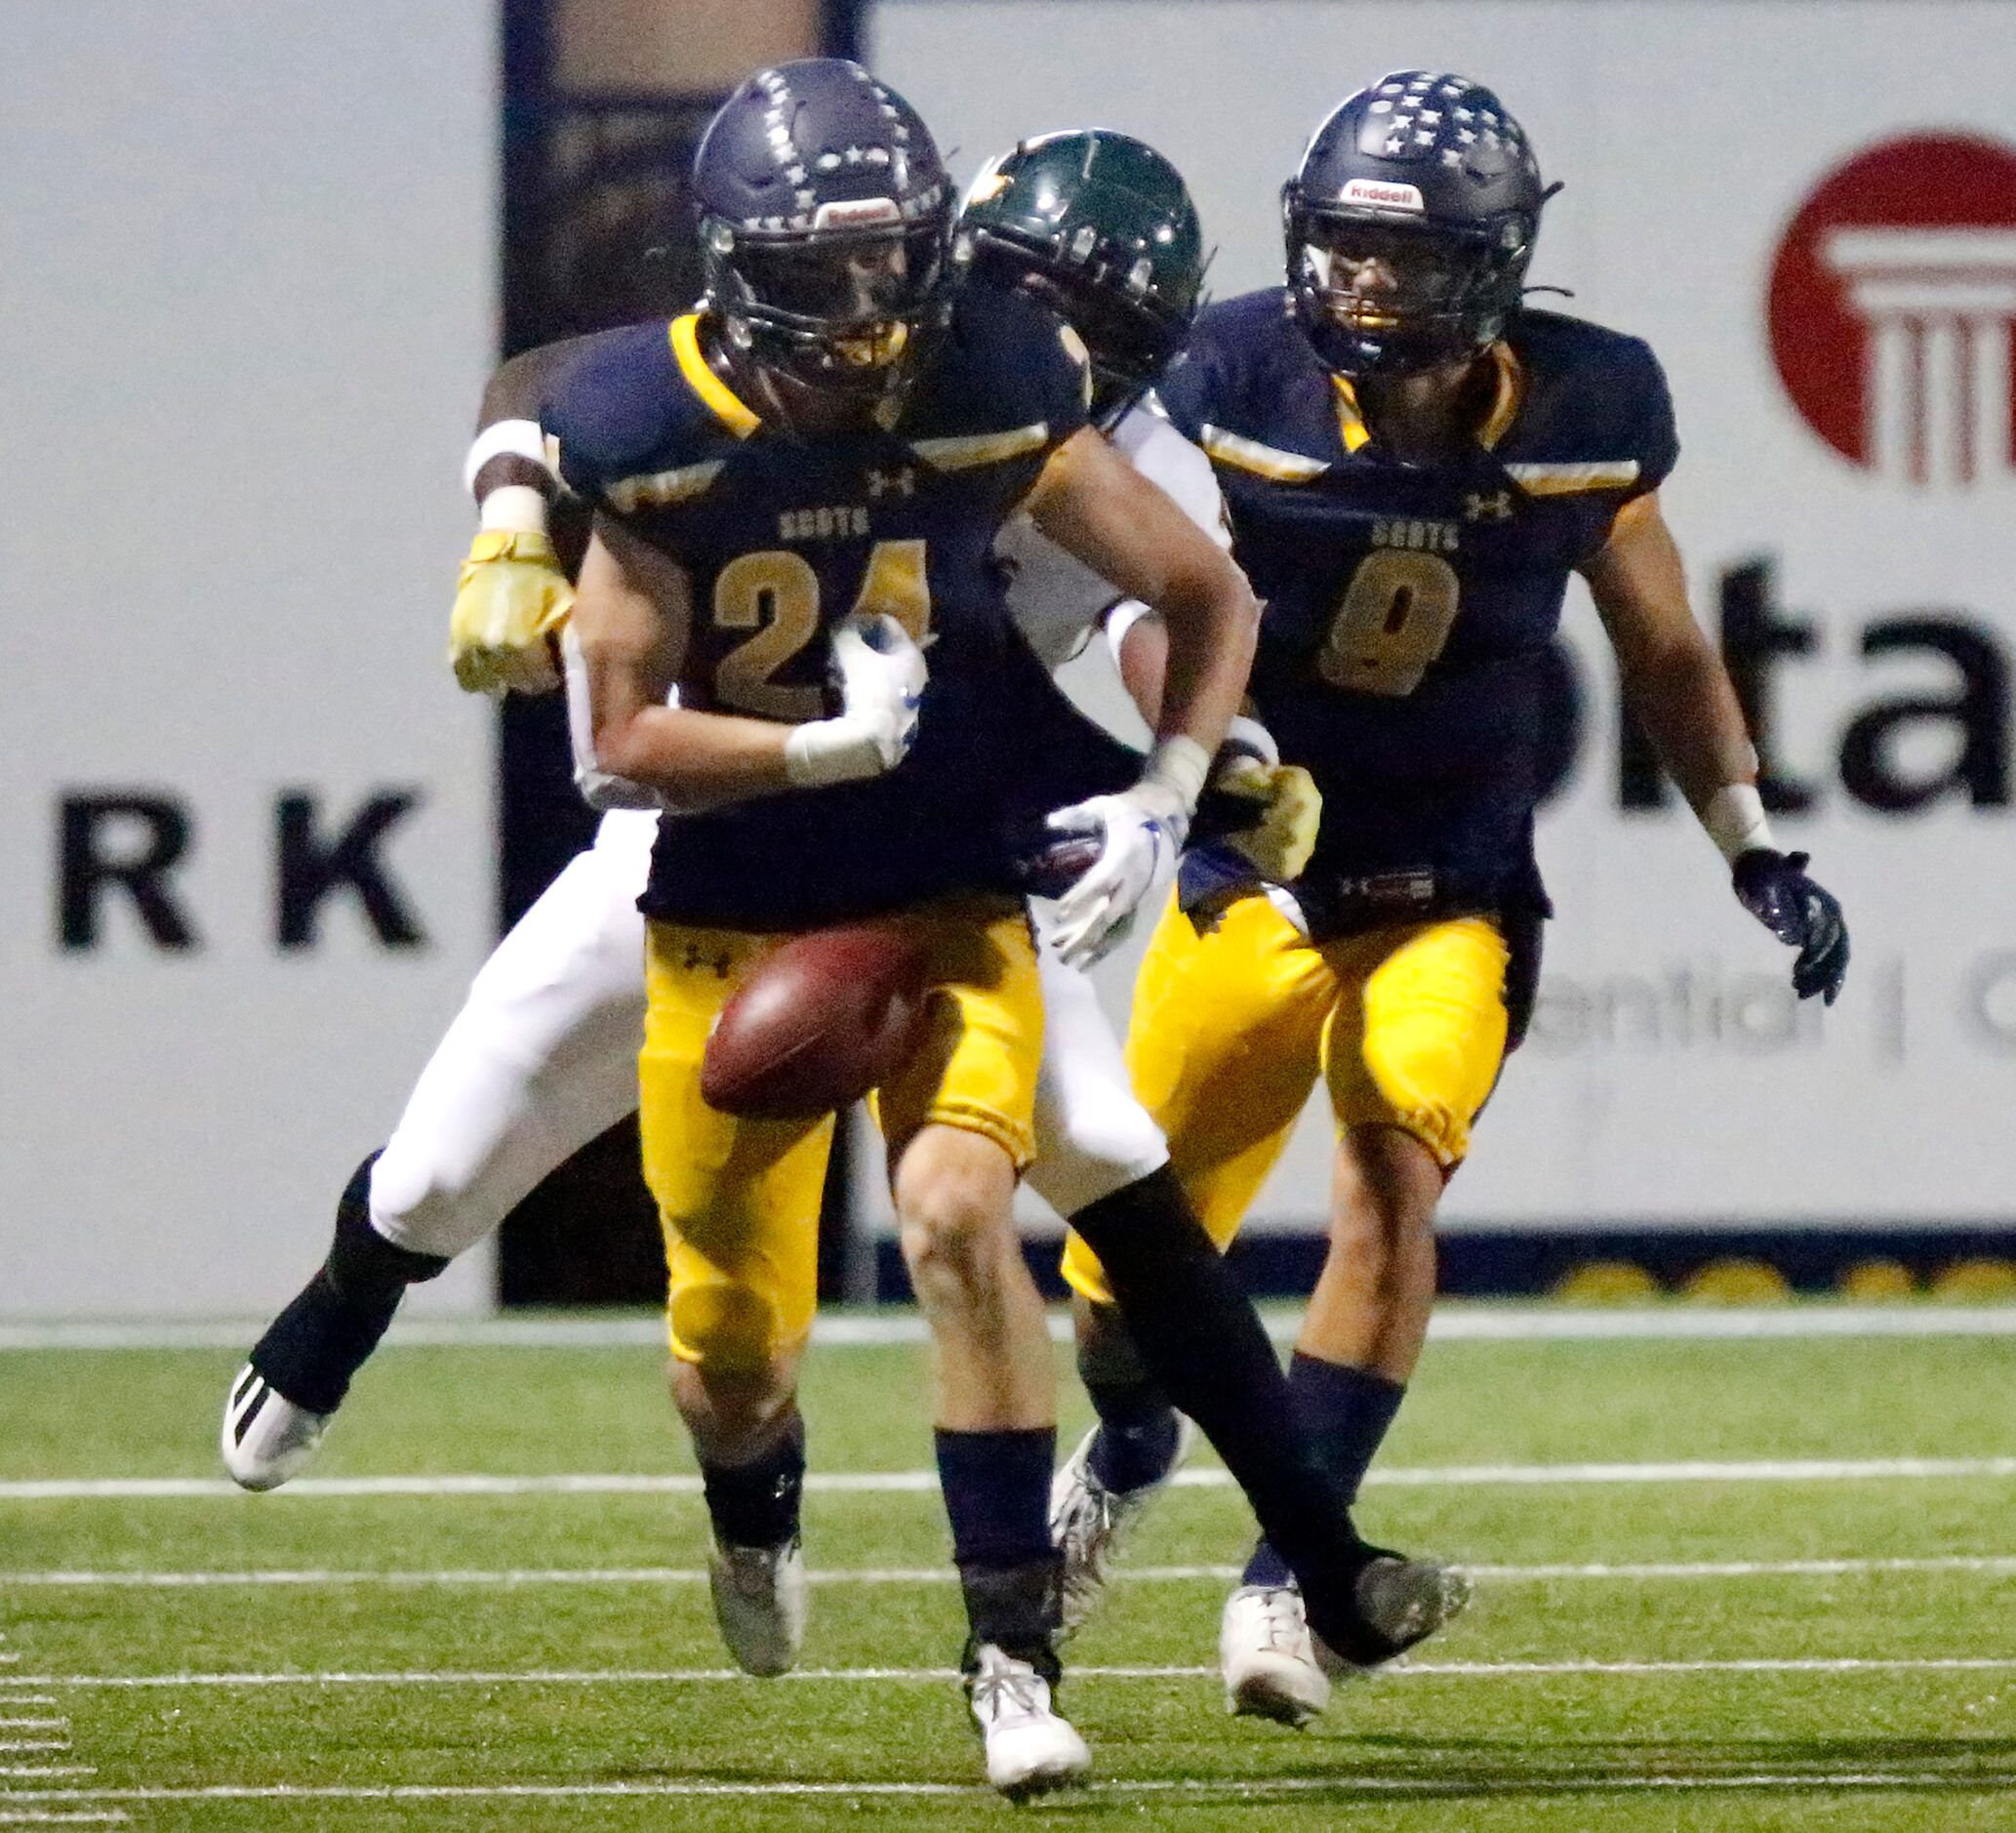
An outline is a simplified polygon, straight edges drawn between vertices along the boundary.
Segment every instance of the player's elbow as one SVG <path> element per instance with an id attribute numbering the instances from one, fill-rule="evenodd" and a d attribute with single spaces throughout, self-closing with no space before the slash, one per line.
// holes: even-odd
<path id="1" fill-rule="evenodd" d="M 663 809 L 665 799 L 655 791 L 628 778 L 601 768 L 598 763 L 577 764 L 574 776 L 577 789 L 589 807 L 598 813 Z"/>
<path id="2" fill-rule="evenodd" d="M 649 768 L 647 748 L 637 720 L 631 716 L 616 716 L 596 719 L 585 754 L 577 755 L 575 773 L 576 786 L 589 805 L 601 811 L 624 808 L 658 807 L 663 803 L 660 794 L 644 781 Z"/>
<path id="3" fill-rule="evenodd" d="M 1262 608 L 1242 571 L 1216 547 L 1205 544 L 1194 557 L 1187 555 L 1171 572 L 1165 591 L 1156 606 L 1173 640 L 1194 635 L 1203 638 L 1218 652 L 1250 655 L 1258 636 Z"/>

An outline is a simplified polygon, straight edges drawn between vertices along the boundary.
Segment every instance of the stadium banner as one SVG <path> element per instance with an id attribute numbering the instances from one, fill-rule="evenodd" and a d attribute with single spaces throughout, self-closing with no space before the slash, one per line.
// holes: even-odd
<path id="1" fill-rule="evenodd" d="M 1673 382 L 1684 454 L 1662 497 L 1688 557 L 1697 614 L 1722 636 L 1776 787 L 1776 831 L 1845 902 L 1856 951 L 1843 998 L 1832 1011 L 1792 998 L 1785 952 L 1734 905 L 1720 861 L 1677 797 L 1620 737 L 1613 666 L 1579 583 L 1566 624 L 1580 692 L 1559 732 L 1562 780 L 1543 818 L 1542 855 L 1556 909 L 1531 1039 L 1509 1066 L 1448 1202 L 1453 1226 L 1974 1224 L 2012 1215 L 2008 1116 L 2016 1110 L 2016 846 L 2012 846 L 2009 670 L 2016 634 L 2016 9 L 2000 3 L 1424 1 L 1408 6 L 1114 0 L 1037 5 L 886 0 L 871 15 L 872 59 L 972 169 L 1020 136 L 1091 122 L 1138 133 L 1176 160 L 1198 196 L 1219 298 L 1279 278 L 1279 188 L 1314 126 L 1344 94 L 1395 66 L 1458 69 L 1496 88 L 1565 189 L 1549 205 L 1531 279 L 1575 292 L 1561 307 L 1647 338 Z M 1261 1222 L 1307 1229 L 1326 1204 L 1327 1126 L 1310 1119 L 1260 1202 Z M 1106 988 L 1124 1006 L 1125 964 Z"/>
<path id="2" fill-rule="evenodd" d="M 0 241 L 9 251 L 0 337 L 11 499 L 0 528 L 11 654 L 0 708 L 8 794 L 1 805 L 0 1314 L 267 1313 L 308 1275 L 325 1247 L 337 1194 L 361 1156 L 381 1139 L 494 932 L 493 712 L 458 693 L 444 662 L 446 609 L 470 522 L 457 471 L 495 340 L 496 8 L 486 0 L 364 0 L 335 9 L 98 0 L 20 13 L 0 71 Z M 423 1305 L 488 1305 L 482 1256 L 420 1294 Z"/>

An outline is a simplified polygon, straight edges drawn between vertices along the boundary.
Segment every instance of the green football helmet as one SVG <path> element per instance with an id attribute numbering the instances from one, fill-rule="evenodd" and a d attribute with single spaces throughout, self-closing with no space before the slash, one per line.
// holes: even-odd
<path id="1" fill-rule="evenodd" d="M 988 163 L 970 188 L 955 228 L 953 261 L 966 270 L 1034 294 L 1076 330 L 1091 354 L 1095 419 L 1109 427 L 1144 392 L 1182 346 L 1199 305 L 1206 263 L 1197 212 L 1183 178 L 1163 156 L 1134 138 L 1108 129 L 1066 130 L 1024 142 Z"/>

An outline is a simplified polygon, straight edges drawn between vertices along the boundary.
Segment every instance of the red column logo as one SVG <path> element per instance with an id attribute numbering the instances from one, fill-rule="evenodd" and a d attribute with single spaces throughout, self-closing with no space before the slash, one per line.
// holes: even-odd
<path id="1" fill-rule="evenodd" d="M 1795 215 L 1781 239 L 1770 279 L 1767 319 L 1774 361 L 1789 395 L 1811 429 L 1843 457 L 1901 484 L 1947 490 L 2016 480 L 2016 368 L 2010 339 L 2016 320 L 2016 146 L 1969 134 L 1921 134 L 1884 142 L 1828 174 Z"/>

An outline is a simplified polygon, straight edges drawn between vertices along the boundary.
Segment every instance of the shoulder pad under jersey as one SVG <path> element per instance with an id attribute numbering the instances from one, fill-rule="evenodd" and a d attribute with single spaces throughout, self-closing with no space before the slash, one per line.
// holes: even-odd
<path id="1" fill-rule="evenodd" d="M 1031 452 L 1053 450 L 1088 423 L 1089 368 L 1083 345 L 1058 318 L 1025 296 L 975 280 L 964 285 L 942 346 L 907 402 L 899 432 L 925 460 L 956 468 L 960 461 L 984 450 L 1005 458 L 1011 447 Z"/>
<path id="2" fill-rule="evenodd" d="M 542 407 L 542 426 L 550 442 L 557 442 L 557 468 L 564 486 L 594 505 L 625 513 L 644 504 L 676 501 L 676 479 L 689 468 L 706 466 L 755 428 L 756 418 L 706 366 L 698 346 L 694 317 L 624 327 L 594 340 L 552 381 Z"/>
<path id="3" fill-rule="evenodd" d="M 1535 497 L 1592 490 L 1616 491 L 1622 501 L 1656 489 L 1677 463 L 1678 445 L 1669 388 L 1657 357 L 1643 341 L 1565 314 L 1523 309 L 1509 324 L 1506 340 L 1521 370 L 1522 399 L 1499 453 L 1513 480 Z"/>

